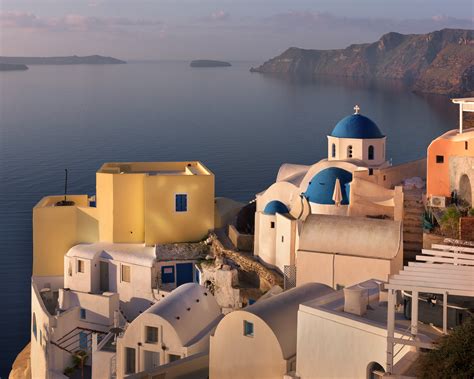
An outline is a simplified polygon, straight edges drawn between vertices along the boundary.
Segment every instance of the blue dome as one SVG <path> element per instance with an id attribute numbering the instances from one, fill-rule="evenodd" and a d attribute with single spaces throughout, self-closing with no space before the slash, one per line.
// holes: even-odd
<path id="1" fill-rule="evenodd" d="M 360 114 L 354 114 L 344 118 L 337 123 L 330 135 L 334 137 L 343 138 L 370 139 L 383 138 L 384 136 L 381 132 L 377 125 L 370 119 Z"/>
<path id="2" fill-rule="evenodd" d="M 343 169 L 335 167 L 331 167 L 321 171 L 312 178 L 305 193 L 304 194 L 309 201 L 317 204 L 334 205 L 333 197 L 336 179 L 339 179 L 341 185 L 342 199 L 341 205 L 349 205 L 350 183 L 352 180 L 352 174 L 349 172 Z"/>
<path id="3" fill-rule="evenodd" d="M 275 215 L 276 213 L 285 214 L 289 213 L 287 206 L 280 201 L 276 200 L 273 200 L 268 203 L 265 207 L 263 213 L 267 215 Z"/>

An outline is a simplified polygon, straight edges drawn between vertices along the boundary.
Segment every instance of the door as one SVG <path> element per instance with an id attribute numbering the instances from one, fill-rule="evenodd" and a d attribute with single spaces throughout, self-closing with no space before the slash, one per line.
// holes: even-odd
<path id="1" fill-rule="evenodd" d="M 160 364 L 160 357 L 159 352 L 147 351 L 145 349 L 144 354 L 144 360 L 145 370 L 151 370 L 158 367 Z"/>
<path id="2" fill-rule="evenodd" d="M 100 261 L 100 290 L 103 292 L 108 292 L 109 290 L 109 266 L 108 262 L 106 262 Z"/>
<path id="3" fill-rule="evenodd" d="M 183 284 L 191 282 L 193 282 L 193 263 L 178 263 L 177 265 L 176 263 L 177 278 L 176 283 L 176 287 L 178 287 Z"/>
<path id="4" fill-rule="evenodd" d="M 162 266 L 161 269 L 161 280 L 162 284 L 174 283 L 175 281 L 174 266 Z"/>

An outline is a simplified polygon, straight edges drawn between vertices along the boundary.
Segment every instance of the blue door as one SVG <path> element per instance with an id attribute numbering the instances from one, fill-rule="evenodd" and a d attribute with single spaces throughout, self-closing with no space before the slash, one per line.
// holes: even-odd
<path id="1" fill-rule="evenodd" d="M 86 332 L 81 331 L 79 335 L 79 345 L 80 349 L 85 350 L 89 349 L 88 348 L 88 336 Z"/>
<path id="2" fill-rule="evenodd" d="M 161 269 L 161 279 L 163 284 L 172 283 L 176 282 L 175 281 L 174 266 L 162 266 Z"/>
<path id="3" fill-rule="evenodd" d="M 177 275 L 176 286 L 177 287 L 181 285 L 186 283 L 193 282 L 193 263 L 177 263 L 176 266 Z"/>

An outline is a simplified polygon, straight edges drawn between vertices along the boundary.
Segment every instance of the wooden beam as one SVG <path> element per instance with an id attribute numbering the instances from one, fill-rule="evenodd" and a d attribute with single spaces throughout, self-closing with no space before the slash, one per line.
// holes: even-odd
<path id="1" fill-rule="evenodd" d="M 437 256 L 451 258 L 457 258 L 470 260 L 474 260 L 474 254 L 467 254 L 459 252 L 443 251 L 424 249 L 422 249 L 423 256 L 424 255 L 433 256 Z"/>
<path id="2" fill-rule="evenodd" d="M 434 257 L 423 255 L 417 255 L 416 258 L 417 261 L 433 262 L 446 263 L 461 265 L 474 266 L 474 261 L 460 259 L 450 258 Z"/>
<path id="3" fill-rule="evenodd" d="M 474 273 L 474 267 L 468 266 L 461 266 L 457 265 L 457 266 L 450 264 L 438 264 L 426 262 L 409 262 L 408 268 L 409 267 L 418 267 L 431 268 L 435 268 L 441 270 L 445 270 L 465 272 L 465 271 L 469 272 Z"/>
<path id="4" fill-rule="evenodd" d="M 405 284 L 395 283 L 389 283 L 384 285 L 385 289 L 390 289 L 408 291 L 412 291 L 416 290 L 421 293 L 427 293 L 442 294 L 448 289 L 444 288 L 439 288 L 427 286 L 422 286 L 404 283 Z M 449 295 L 474 297 L 474 290 L 449 289 Z"/>
<path id="5" fill-rule="evenodd" d="M 474 268 L 471 270 L 449 270 L 444 268 L 443 265 L 430 265 L 430 267 L 416 266 L 409 266 L 404 268 L 403 272 L 415 274 L 420 273 L 418 274 L 425 273 L 432 273 L 449 277 L 453 276 L 454 277 L 459 277 L 474 278 Z M 456 267 L 461 267 L 460 265 Z"/>
<path id="6" fill-rule="evenodd" d="M 446 245 L 434 244 L 430 247 L 433 249 L 448 251 L 459 251 L 463 252 L 470 253 L 474 254 L 474 248 L 458 246 L 452 246 Z"/>
<path id="7" fill-rule="evenodd" d="M 393 284 L 408 285 L 414 287 L 412 288 L 421 287 L 443 289 L 447 290 L 452 294 L 451 290 L 471 291 L 474 292 L 474 287 L 470 284 L 465 285 L 453 283 L 449 284 L 445 283 L 441 283 L 430 281 L 416 280 L 412 280 L 408 279 L 390 279 L 389 284 Z"/>
<path id="8" fill-rule="evenodd" d="M 448 286 L 453 285 L 467 285 L 474 289 L 474 278 L 457 277 L 445 277 L 444 275 L 428 274 L 422 275 L 416 274 L 418 275 L 412 275 L 404 271 L 400 272 L 402 273 L 391 276 L 391 279 L 395 280 L 408 281 L 416 283 L 417 282 L 426 282 L 431 279 L 437 283 L 443 283 Z"/>

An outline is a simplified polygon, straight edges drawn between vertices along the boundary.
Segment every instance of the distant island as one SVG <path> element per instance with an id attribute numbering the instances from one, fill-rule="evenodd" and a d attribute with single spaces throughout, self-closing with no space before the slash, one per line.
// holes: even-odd
<path id="1" fill-rule="evenodd" d="M 26 65 L 22 64 L 15 64 L 1 63 L 0 61 L 0 71 L 21 71 L 28 70 L 28 68 Z"/>
<path id="2" fill-rule="evenodd" d="M 232 66 L 229 62 L 212 60 L 193 60 L 190 64 L 191 67 L 196 67 L 200 68 L 205 67 L 230 67 Z"/>
<path id="3" fill-rule="evenodd" d="M 63 65 L 86 64 L 95 64 L 99 65 L 104 64 L 124 64 L 127 62 L 111 57 L 106 57 L 98 55 L 84 56 L 75 56 L 53 57 L 10 57 L 0 56 L 0 64 L 27 65 Z"/>
<path id="4" fill-rule="evenodd" d="M 450 29 L 444 29 L 430 33 L 418 35 L 414 34 L 406 35 L 393 32 L 383 35 L 377 42 L 351 45 L 345 49 L 331 50 L 311 50 L 292 47 L 280 55 L 255 68 L 250 68 L 251 72 L 297 75 L 311 79 L 321 76 L 331 76 L 372 79 L 393 79 L 405 81 L 415 92 L 428 93 L 456 96 L 474 96 L 474 30 Z"/>

